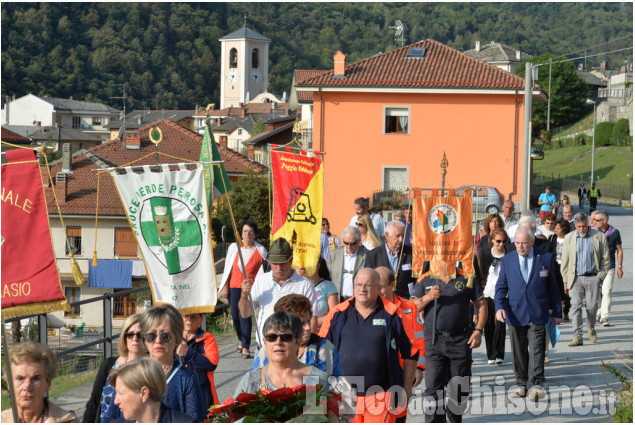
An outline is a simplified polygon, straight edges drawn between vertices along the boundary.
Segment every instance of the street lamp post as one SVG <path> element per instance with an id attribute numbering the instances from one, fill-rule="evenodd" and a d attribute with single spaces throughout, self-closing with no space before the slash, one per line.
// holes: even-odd
<path id="1" fill-rule="evenodd" d="M 593 120 L 593 127 L 592 148 L 592 153 L 591 174 L 591 183 L 595 182 L 594 181 L 594 151 L 595 139 L 596 117 L 596 110 L 597 102 L 593 100 L 587 98 L 586 103 L 589 104 L 593 104 L 594 109 Z"/>

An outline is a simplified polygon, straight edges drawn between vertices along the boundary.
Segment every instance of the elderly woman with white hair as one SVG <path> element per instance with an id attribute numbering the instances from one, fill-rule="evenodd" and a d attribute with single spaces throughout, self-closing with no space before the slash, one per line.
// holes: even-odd
<path id="1" fill-rule="evenodd" d="M 35 423 L 52 422 L 57 423 L 78 422 L 74 414 L 59 407 L 49 400 L 47 395 L 53 380 L 57 374 L 58 364 L 54 353 L 49 347 L 35 342 L 27 342 L 13 345 L 9 350 L 9 362 L 11 369 L 18 422 L 25 423 Z M 1 419 L 2 423 L 14 422 L 13 409 L 2 410 Z"/>
<path id="2" fill-rule="evenodd" d="M 155 360 L 150 358 L 142 358 L 125 364 L 119 368 L 112 371 L 109 377 L 109 382 L 116 390 L 116 395 L 114 401 L 121 411 L 125 420 L 141 423 L 193 423 L 194 419 L 177 410 L 171 409 L 161 401 L 167 389 L 167 385 L 161 365 Z"/>

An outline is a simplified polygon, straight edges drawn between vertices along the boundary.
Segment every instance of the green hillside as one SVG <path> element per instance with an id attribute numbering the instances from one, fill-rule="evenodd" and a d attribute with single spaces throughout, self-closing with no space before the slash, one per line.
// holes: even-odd
<path id="1" fill-rule="evenodd" d="M 575 147 L 546 150 L 544 159 L 533 163 L 534 173 L 545 177 L 564 178 L 589 181 L 591 172 L 591 146 L 586 145 Z M 595 171 L 595 179 L 599 181 L 600 186 L 604 184 L 619 184 L 628 185 L 633 178 L 633 146 L 625 146 L 613 147 L 608 146 L 596 148 L 594 165 Z"/>
<path id="2" fill-rule="evenodd" d="M 402 40 L 395 40 L 395 20 L 401 20 L 404 25 L 405 44 L 431 38 L 463 51 L 474 47 L 476 41 L 503 43 L 531 55 L 550 53 L 561 55 L 588 48 L 588 66 L 595 66 L 607 59 L 610 67 L 620 66 L 633 55 L 627 51 L 604 55 L 598 53 L 632 46 L 633 11 L 632 2 L 486 2 L 329 3 L 325 2 L 288 3 L 266 2 L 208 2 L 196 3 L 174 2 L 1 2 L 1 91 L 4 96 L 22 96 L 28 93 L 101 102 L 120 108 L 121 84 L 126 83 L 127 108 L 175 109 L 217 102 L 220 96 L 220 38 L 242 27 L 245 23 L 251 29 L 270 39 L 269 91 L 276 94 L 290 93 L 293 69 L 330 69 L 333 65 L 332 55 L 339 50 L 347 54 L 349 63 L 398 48 Z"/>

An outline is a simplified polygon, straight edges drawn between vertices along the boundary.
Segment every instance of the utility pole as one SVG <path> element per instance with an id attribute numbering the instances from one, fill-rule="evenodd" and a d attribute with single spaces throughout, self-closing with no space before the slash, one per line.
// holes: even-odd
<path id="1" fill-rule="evenodd" d="M 525 65 L 525 79 L 524 102 L 524 136 L 523 153 L 522 176 L 521 205 L 521 209 L 529 209 L 530 203 L 531 173 L 530 161 L 531 153 L 531 127 L 532 105 L 532 91 L 533 87 L 532 70 L 532 64 L 528 61 Z"/>
<path id="2" fill-rule="evenodd" d="M 126 128 L 126 83 L 122 83 L 124 84 L 117 84 L 115 85 L 122 86 L 123 86 L 123 96 L 117 97 L 111 97 L 111 99 L 122 99 L 123 107 L 123 123 L 122 127 L 123 131 L 122 136 L 122 141 L 125 134 Z"/>
<path id="3" fill-rule="evenodd" d="M 549 75 L 548 96 L 548 101 L 547 122 L 547 131 L 550 132 L 550 112 L 551 92 L 551 87 L 552 67 L 552 58 L 550 58 L 549 61 Z"/>

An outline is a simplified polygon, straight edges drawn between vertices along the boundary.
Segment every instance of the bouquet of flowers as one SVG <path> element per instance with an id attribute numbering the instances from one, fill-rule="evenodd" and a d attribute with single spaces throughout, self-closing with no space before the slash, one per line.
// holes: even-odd
<path id="1" fill-rule="evenodd" d="M 252 394 L 243 392 L 234 399 L 230 398 L 219 405 L 211 406 L 205 422 L 210 423 L 245 422 L 310 422 L 314 423 L 325 422 L 338 422 L 340 395 L 327 391 L 323 383 L 316 386 L 309 386 L 303 385 L 290 388 L 281 388 L 275 391 L 259 390 L 256 394 Z"/>

